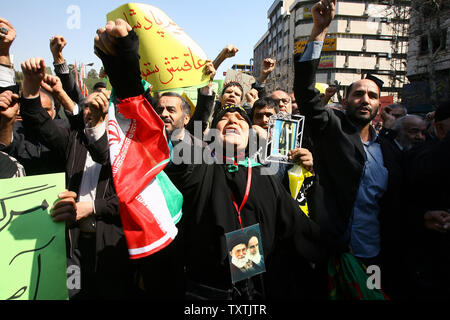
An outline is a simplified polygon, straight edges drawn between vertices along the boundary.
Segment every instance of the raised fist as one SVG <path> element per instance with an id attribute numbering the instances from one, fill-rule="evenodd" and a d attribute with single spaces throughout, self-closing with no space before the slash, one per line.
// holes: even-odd
<path id="1" fill-rule="evenodd" d="M 207 60 L 206 63 L 205 68 L 204 70 L 205 74 L 210 76 L 210 80 L 211 82 L 214 78 L 216 74 L 216 70 L 211 60 Z"/>
<path id="2" fill-rule="evenodd" d="M 8 90 L 0 94 L 0 119 L 4 119 L 8 122 L 15 119 L 16 114 L 17 115 L 19 108 L 18 99 L 19 101 L 19 95 L 15 94 L 12 91 Z"/>
<path id="3" fill-rule="evenodd" d="M 54 60 L 55 64 L 60 64 L 64 62 L 64 58 L 63 57 L 62 52 L 67 43 L 63 36 L 53 36 L 50 40 L 50 49 L 52 53 Z"/>
<path id="4" fill-rule="evenodd" d="M 11 23 L 7 20 L 3 18 L 0 18 L 0 28 L 2 28 L 4 32 L 0 32 L 0 55 L 9 55 L 9 49 L 16 37 L 16 32 L 14 28 Z"/>
<path id="5" fill-rule="evenodd" d="M 45 75 L 46 68 L 44 60 L 38 57 L 36 58 L 31 58 L 25 61 L 21 65 L 22 71 L 24 76 L 23 87 L 23 94 L 25 98 L 30 98 L 39 95 L 39 91 L 41 83 L 44 79 L 46 74 Z"/>
<path id="6" fill-rule="evenodd" d="M 223 52 L 225 56 L 225 58 L 229 58 L 234 57 L 239 50 L 239 49 L 234 46 L 230 44 L 223 49 Z"/>
<path id="7" fill-rule="evenodd" d="M 127 36 L 132 29 L 128 23 L 121 19 L 118 19 L 114 21 L 108 21 L 105 27 L 97 30 L 97 35 L 94 39 L 95 49 L 95 54 L 99 55 L 97 50 L 100 50 L 107 55 L 113 56 L 117 55 L 116 45 L 117 43 L 117 39 Z"/>
<path id="8" fill-rule="evenodd" d="M 47 74 L 46 74 L 42 82 L 41 83 L 42 88 L 43 88 L 49 92 L 54 96 L 62 93 L 63 91 L 63 87 L 61 81 L 59 77 Z"/>
<path id="9" fill-rule="evenodd" d="M 85 123 L 88 127 L 94 127 L 98 125 L 98 123 L 103 122 L 108 112 L 110 95 L 109 91 L 105 89 L 101 89 L 101 91 L 95 92 L 88 96 L 85 105 L 84 113 Z"/>

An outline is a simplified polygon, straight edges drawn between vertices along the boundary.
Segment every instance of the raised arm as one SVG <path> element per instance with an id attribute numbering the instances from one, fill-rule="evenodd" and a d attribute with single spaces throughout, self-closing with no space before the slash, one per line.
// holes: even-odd
<path id="1" fill-rule="evenodd" d="M 19 108 L 18 100 L 20 95 L 15 94 L 11 91 L 7 90 L 0 94 L 0 143 L 5 147 L 9 146 L 12 140 L 13 134 L 13 125 L 15 121 Z"/>
<path id="2" fill-rule="evenodd" d="M 12 44 L 16 37 L 16 32 L 14 28 L 10 22 L 4 18 L 0 18 L 0 29 L 1 27 L 0 34 L 0 65 L 13 69 L 10 57 L 10 48 Z"/>
<path id="3" fill-rule="evenodd" d="M 321 48 L 330 24 L 335 15 L 336 5 L 336 0 L 323 0 L 315 4 L 312 9 L 314 25 L 308 43 L 302 56 L 297 56 L 294 58 L 295 62 L 295 69 L 294 92 L 295 96 L 303 115 L 307 118 L 307 122 L 313 125 L 314 129 L 322 130 L 327 124 L 332 111 L 325 107 L 321 101 L 319 91 L 315 89 L 315 80 L 317 68 L 318 68 Z"/>
<path id="4" fill-rule="evenodd" d="M 8 20 L 0 18 L 0 77 L 0 87 L 10 87 L 15 85 L 15 74 L 13 66 L 11 62 L 10 53 L 10 48 L 12 44 L 16 37 L 16 32 L 14 28 Z"/>
<path id="5" fill-rule="evenodd" d="M 20 112 L 22 116 L 24 126 L 31 132 L 35 133 L 39 139 L 41 143 L 58 154 L 62 159 L 66 158 L 67 147 L 69 142 L 70 130 L 65 128 L 59 127 L 42 107 L 40 97 L 40 89 L 41 83 L 45 77 L 46 66 L 44 60 L 40 58 L 31 58 L 22 63 L 21 65 L 24 76 L 22 97 L 20 102 L 21 104 Z"/>
<path id="6" fill-rule="evenodd" d="M 74 108 L 76 104 L 69 96 L 63 88 L 63 86 L 59 77 L 46 74 L 43 81 L 42 80 L 41 86 L 46 90 L 51 93 L 54 98 L 60 103 L 65 110 L 72 114 L 73 114 Z"/>
<path id="7" fill-rule="evenodd" d="M 73 101 L 81 107 L 83 106 L 85 100 L 73 76 L 70 72 L 69 68 L 65 59 L 62 52 L 67 43 L 63 36 L 53 36 L 50 40 L 50 50 L 52 54 L 54 61 L 53 61 L 55 73 L 61 80 L 62 86 L 64 90 L 70 98 Z"/>
<path id="8" fill-rule="evenodd" d="M 213 62 L 213 67 L 214 65 L 215 70 L 218 70 L 219 66 L 227 59 L 235 56 L 239 49 L 234 46 L 230 44 L 229 44 L 221 50 L 221 51 L 218 55 Z"/>
<path id="9" fill-rule="evenodd" d="M 132 29 L 130 25 L 123 20 L 119 19 L 114 22 L 109 20 L 106 26 L 97 30 L 97 35 L 95 38 L 95 54 L 102 60 L 103 65 L 118 98 L 123 99 L 131 97 L 135 97 L 145 93 L 142 83 L 139 61 L 139 56 L 138 52 L 139 44 L 138 38 L 136 34 Z"/>
<path id="10" fill-rule="evenodd" d="M 216 74 L 216 69 L 213 62 L 207 61 L 204 71 L 206 75 L 210 76 L 210 81 L 205 87 L 198 89 L 197 104 L 193 115 L 186 128 L 189 132 L 194 133 L 194 125 L 196 121 L 201 121 L 202 125 L 202 133 L 207 127 L 207 123 L 209 118 L 214 110 L 215 98 L 215 93 L 212 88 L 212 82 Z"/>

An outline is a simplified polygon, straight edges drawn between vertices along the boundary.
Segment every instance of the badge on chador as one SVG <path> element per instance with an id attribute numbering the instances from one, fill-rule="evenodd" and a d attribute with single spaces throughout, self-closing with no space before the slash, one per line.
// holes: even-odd
<path id="1" fill-rule="evenodd" d="M 226 238 L 232 283 L 235 283 L 242 280 L 250 278 L 266 271 L 265 266 L 259 224 L 257 224 L 252 226 L 225 234 Z"/>

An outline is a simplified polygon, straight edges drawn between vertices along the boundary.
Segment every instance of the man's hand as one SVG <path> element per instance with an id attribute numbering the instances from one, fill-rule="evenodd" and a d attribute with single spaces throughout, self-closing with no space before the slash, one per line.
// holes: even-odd
<path id="1" fill-rule="evenodd" d="M 261 127 L 257 125 L 253 125 L 252 128 L 260 138 L 267 140 L 268 135 L 267 134 L 267 130 L 265 130 Z"/>
<path id="2" fill-rule="evenodd" d="M 226 46 L 222 51 L 223 54 L 226 59 L 229 58 L 234 57 L 239 50 L 239 49 L 234 46 L 230 44 Z"/>
<path id="3" fill-rule="evenodd" d="M 263 60 L 261 73 L 259 81 L 260 83 L 264 83 L 267 78 L 274 70 L 276 66 L 276 61 L 275 59 L 267 58 Z"/>
<path id="4" fill-rule="evenodd" d="M 42 82 L 41 83 L 42 88 L 43 88 L 49 92 L 55 97 L 53 98 L 58 98 L 64 91 L 61 81 L 59 77 L 47 74 L 46 74 Z"/>
<path id="5" fill-rule="evenodd" d="M 247 92 L 245 96 L 246 100 L 249 104 L 253 106 L 254 103 L 259 99 L 258 92 L 256 89 L 253 88 Z"/>
<path id="6" fill-rule="evenodd" d="M 331 87 L 326 88 L 325 93 L 322 99 L 322 101 L 323 105 L 327 105 L 330 100 L 337 92 L 337 88 L 332 86 L 329 86 Z"/>
<path id="7" fill-rule="evenodd" d="M 391 114 L 392 110 L 393 109 L 388 106 L 382 109 L 381 116 L 383 123 L 383 127 L 385 127 L 387 129 L 391 129 L 393 126 L 396 120 L 396 118 L 392 115 Z"/>
<path id="8" fill-rule="evenodd" d="M 24 77 L 23 84 L 23 96 L 30 99 L 35 98 L 39 95 L 39 91 L 41 83 L 44 80 L 46 68 L 44 60 L 40 58 L 31 58 L 22 63 L 21 66 Z"/>
<path id="9" fill-rule="evenodd" d="M 1 63 L 7 64 L 10 63 L 9 58 L 9 50 L 12 44 L 16 37 L 16 32 L 14 28 L 11 23 L 7 20 L 3 18 L 0 18 L 0 28 L 4 28 L 3 30 L 7 33 L 0 32 L 0 56 L 6 56 L 8 57 L 8 61 L 0 60 L 0 64 Z"/>
<path id="10" fill-rule="evenodd" d="M 97 56 L 99 56 L 98 49 L 107 55 L 113 56 L 117 55 L 116 48 L 117 39 L 127 36 L 132 29 L 128 23 L 121 19 L 118 19 L 114 21 L 108 21 L 105 27 L 97 30 L 97 35 L 94 39 L 95 49 L 94 49 Z"/>
<path id="11" fill-rule="evenodd" d="M 337 0 L 321 0 L 313 6 L 312 11 L 313 20 L 314 24 L 309 40 L 310 42 L 315 41 L 324 41 L 329 26 L 335 15 L 336 8 L 336 4 Z"/>
<path id="12" fill-rule="evenodd" d="M 105 120 L 106 114 L 107 116 L 109 106 L 110 92 L 105 89 L 100 90 L 102 91 L 91 93 L 93 94 L 89 95 L 85 103 L 85 123 L 87 127 L 94 127 Z"/>
<path id="13" fill-rule="evenodd" d="M 449 213 L 445 211 L 427 211 L 424 216 L 425 224 L 425 225 L 427 229 L 443 233 L 447 232 L 450 228 L 450 213 Z"/>
<path id="14" fill-rule="evenodd" d="M 13 135 L 13 126 L 15 121 L 16 121 L 19 110 L 19 104 L 18 102 L 19 96 L 11 91 L 7 90 L 0 94 L 0 144 L 7 146 L 11 143 Z"/>
<path id="15" fill-rule="evenodd" d="M 216 74 L 216 70 L 211 60 L 206 60 L 206 63 L 204 71 L 206 75 L 210 77 L 210 82 L 212 82 L 213 81 Z"/>
<path id="16" fill-rule="evenodd" d="M 72 100 L 68 95 L 63 88 L 62 83 L 59 77 L 51 75 L 46 74 L 42 82 L 41 83 L 41 87 L 46 90 L 52 94 L 53 98 L 57 100 L 66 111 L 73 113 L 73 110 L 76 104 Z"/>
<path id="17" fill-rule="evenodd" d="M 60 64 L 64 63 L 65 60 L 63 56 L 62 52 L 67 43 L 64 37 L 57 35 L 58 36 L 53 36 L 50 40 L 50 49 L 54 59 L 54 63 L 56 64 Z"/>
<path id="18" fill-rule="evenodd" d="M 239 49 L 234 46 L 230 44 L 229 44 L 224 48 L 223 48 L 219 54 L 215 59 L 213 62 L 214 68 L 217 70 L 222 63 L 227 59 L 235 56 L 239 50 Z"/>
<path id="19" fill-rule="evenodd" d="M 17 114 L 18 114 L 19 106 L 18 102 L 19 98 L 19 95 L 15 94 L 12 91 L 8 90 L 0 94 L 0 118 L 1 116 L 0 123 L 4 124 L 3 123 L 4 121 L 9 122 L 14 121 Z"/>
<path id="20" fill-rule="evenodd" d="M 77 202 L 76 205 L 76 221 L 78 221 L 91 215 L 94 213 L 92 202 L 88 201 L 83 201 L 85 202 Z"/>
<path id="21" fill-rule="evenodd" d="M 313 169 L 313 156 L 311 152 L 307 149 L 303 148 L 296 148 L 298 149 L 294 149 L 289 152 L 289 160 L 293 161 L 301 165 L 307 170 L 311 172 Z"/>
<path id="22" fill-rule="evenodd" d="M 51 210 L 51 216 L 54 222 L 60 222 L 64 221 L 69 226 L 75 222 L 77 217 L 76 204 L 75 200 L 77 197 L 77 193 L 65 190 L 66 191 L 59 194 L 58 196 L 60 200 L 54 204 Z"/>

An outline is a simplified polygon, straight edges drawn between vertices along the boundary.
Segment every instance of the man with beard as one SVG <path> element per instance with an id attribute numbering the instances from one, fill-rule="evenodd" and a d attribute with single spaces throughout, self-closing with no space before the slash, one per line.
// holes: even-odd
<path id="1" fill-rule="evenodd" d="M 427 125 L 424 119 L 419 116 L 415 115 L 406 115 L 396 120 L 392 128 L 394 130 L 398 133 L 394 140 L 401 151 L 402 150 L 409 150 L 416 145 L 420 144 L 426 140 L 426 135 Z"/>
<path id="2" fill-rule="evenodd" d="M 247 257 L 253 264 L 253 272 L 256 273 L 262 272 L 265 269 L 264 264 L 264 259 L 260 252 L 259 247 L 259 240 L 258 236 L 256 232 L 252 230 L 248 230 L 250 231 L 247 231 L 248 240 L 247 249 Z"/>
<path id="3" fill-rule="evenodd" d="M 247 235 L 243 232 L 238 232 L 235 234 L 231 235 L 228 244 L 230 249 L 230 268 L 232 280 L 234 282 L 240 281 L 246 278 L 248 278 L 253 264 L 247 257 Z"/>
<path id="4" fill-rule="evenodd" d="M 314 170 L 319 179 L 314 192 L 314 201 L 308 202 L 310 209 L 325 232 L 330 257 L 339 256 L 343 253 L 350 253 L 367 267 L 373 265 L 379 266 L 382 272 L 381 283 L 388 296 L 398 294 L 397 288 L 388 288 L 387 284 L 400 284 L 404 246 L 399 242 L 403 240 L 400 233 L 402 206 L 400 194 L 402 178 L 400 165 L 397 160 L 392 141 L 380 136 L 370 124 L 379 111 L 382 81 L 371 75 L 352 84 L 348 89 L 343 103 L 346 113 L 325 107 L 320 99 L 320 94 L 315 88 L 315 77 L 320 58 L 320 53 L 327 30 L 331 22 L 330 16 L 322 15 L 322 11 L 335 10 L 336 0 L 324 0 L 315 5 L 312 10 L 314 24 L 309 41 L 303 55 L 307 57 L 312 50 L 312 59 L 295 58 L 295 71 L 294 92 L 303 114 L 306 118 L 305 123 L 312 139 L 315 158 Z"/>
<path id="5" fill-rule="evenodd" d="M 165 128 L 169 138 L 172 139 L 182 140 L 186 132 L 185 127 L 188 123 L 190 119 L 190 106 L 184 98 L 178 94 L 173 92 L 168 92 L 163 94 L 159 99 L 156 105 L 155 110 L 162 120 L 164 122 Z M 173 133 L 176 136 L 172 136 Z"/>

